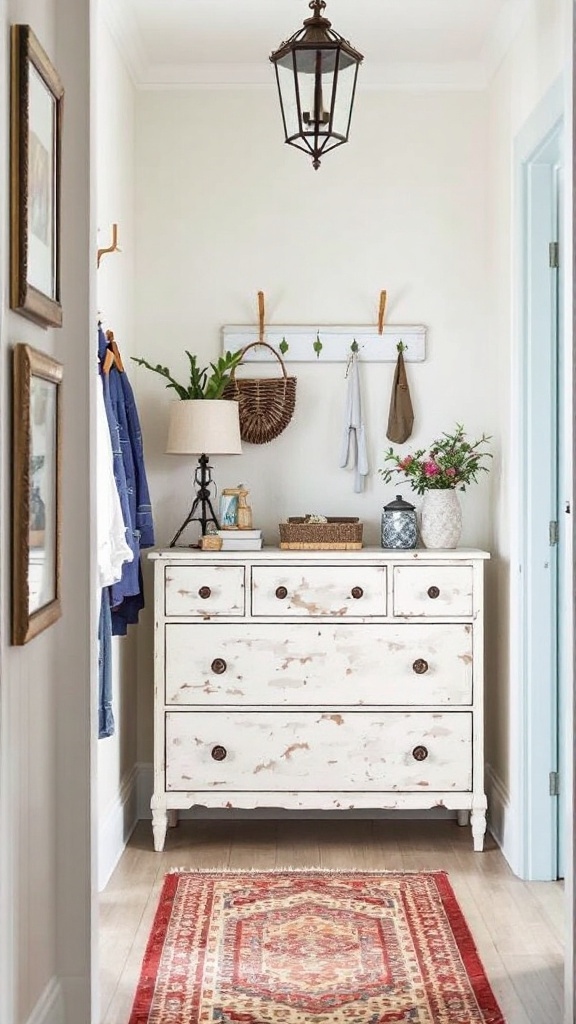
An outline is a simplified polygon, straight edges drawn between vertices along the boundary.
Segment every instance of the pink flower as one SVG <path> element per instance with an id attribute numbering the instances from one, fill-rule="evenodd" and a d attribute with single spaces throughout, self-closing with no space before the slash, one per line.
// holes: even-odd
<path id="1" fill-rule="evenodd" d="M 432 460 L 423 462 L 423 470 L 426 477 L 434 477 L 441 472 L 440 467 Z"/>
<path id="2" fill-rule="evenodd" d="M 449 477 L 453 477 L 456 476 L 456 472 L 455 468 L 451 467 L 445 470 L 445 475 Z"/>
<path id="3" fill-rule="evenodd" d="M 402 460 L 398 464 L 398 468 L 403 471 L 407 470 L 413 461 L 413 456 L 408 455 Z"/>

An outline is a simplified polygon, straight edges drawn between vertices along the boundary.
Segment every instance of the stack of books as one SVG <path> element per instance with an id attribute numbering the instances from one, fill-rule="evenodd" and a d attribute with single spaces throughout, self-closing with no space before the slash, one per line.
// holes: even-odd
<path id="1" fill-rule="evenodd" d="M 233 529 L 218 531 L 218 536 L 222 538 L 222 546 L 221 550 L 225 551 L 240 550 L 256 550 L 262 548 L 263 542 L 262 531 L 258 529 L 247 530 Z"/>

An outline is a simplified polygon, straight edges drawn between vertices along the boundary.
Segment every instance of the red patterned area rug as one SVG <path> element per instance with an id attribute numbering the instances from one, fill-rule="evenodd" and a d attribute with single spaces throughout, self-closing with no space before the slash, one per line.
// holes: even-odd
<path id="1" fill-rule="evenodd" d="M 129 1024 L 437 1024 L 505 1024 L 464 919 L 445 872 L 369 873 L 314 871 L 276 872 L 180 872 L 166 876 Z"/>

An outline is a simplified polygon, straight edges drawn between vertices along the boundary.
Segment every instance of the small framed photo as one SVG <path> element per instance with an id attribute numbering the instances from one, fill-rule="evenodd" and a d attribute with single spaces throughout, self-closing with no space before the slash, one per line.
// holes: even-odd
<path id="1" fill-rule="evenodd" d="M 14 349 L 13 396 L 13 430 L 12 629 L 12 644 L 24 645 L 61 616 L 60 598 L 61 444 L 61 406 L 60 389 L 63 372 L 62 364 L 25 344 L 17 344 Z"/>
<path id="2" fill-rule="evenodd" d="M 10 161 L 11 194 L 10 203 L 11 236 L 10 245 L 11 270 L 10 277 L 10 304 L 12 309 L 45 328 L 62 326 L 62 310 L 60 294 L 60 214 L 62 114 L 64 90 L 58 74 L 29 26 L 16 23 L 11 30 L 11 106 Z"/>

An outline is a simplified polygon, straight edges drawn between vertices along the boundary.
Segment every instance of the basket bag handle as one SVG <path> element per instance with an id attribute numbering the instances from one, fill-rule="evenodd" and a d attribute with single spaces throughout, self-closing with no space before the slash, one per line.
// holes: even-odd
<path id="1" fill-rule="evenodd" d="M 238 366 L 242 365 L 242 361 L 247 351 L 252 348 L 260 345 L 269 349 L 278 360 L 280 364 L 284 378 L 287 379 L 287 374 L 284 362 L 279 353 L 269 344 L 263 341 L 257 341 L 246 345 L 241 354 L 241 359 L 237 365 L 231 370 L 230 379 L 234 383 L 236 370 Z"/>

